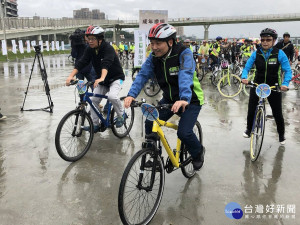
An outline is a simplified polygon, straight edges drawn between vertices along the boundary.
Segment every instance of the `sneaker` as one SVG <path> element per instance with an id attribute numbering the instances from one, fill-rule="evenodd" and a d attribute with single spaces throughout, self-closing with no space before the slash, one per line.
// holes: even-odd
<path id="1" fill-rule="evenodd" d="M 123 126 L 124 122 L 124 120 L 123 116 L 119 116 L 121 117 L 117 117 L 116 122 L 115 124 L 117 128 L 119 128 Z"/>
<path id="2" fill-rule="evenodd" d="M 192 163 L 195 171 L 196 169 L 197 171 L 201 169 L 203 165 L 204 162 L 205 148 L 204 146 L 201 154 L 200 152 L 197 157 L 194 159 L 193 159 Z"/>
<path id="3" fill-rule="evenodd" d="M 284 136 L 285 135 L 279 135 L 279 141 L 281 145 L 285 145 L 285 140 L 286 140 Z"/>
<path id="4" fill-rule="evenodd" d="M 94 133 L 100 132 L 100 126 L 98 125 L 94 125 Z M 83 130 L 88 131 L 90 131 L 90 126 L 84 126 Z"/>
<path id="5" fill-rule="evenodd" d="M 3 120 L 7 118 L 7 117 L 3 115 L 0 113 L 0 120 Z"/>
<path id="6" fill-rule="evenodd" d="M 243 137 L 246 138 L 250 138 L 251 131 L 247 129 L 246 129 L 243 134 Z"/>

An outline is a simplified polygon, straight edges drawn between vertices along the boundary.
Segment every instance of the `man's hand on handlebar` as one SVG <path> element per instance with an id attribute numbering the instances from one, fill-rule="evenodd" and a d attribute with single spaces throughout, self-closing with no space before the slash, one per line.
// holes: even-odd
<path id="1" fill-rule="evenodd" d="M 69 76 L 66 81 L 66 86 L 70 86 L 70 84 L 72 80 L 77 80 L 73 77 L 71 76 Z"/>
<path id="2" fill-rule="evenodd" d="M 280 89 L 282 91 L 288 91 L 289 90 L 287 86 L 281 86 Z"/>
<path id="3" fill-rule="evenodd" d="M 183 100 L 178 100 L 180 101 L 176 101 L 173 105 L 171 109 L 171 110 L 173 113 L 177 113 L 182 106 L 182 112 L 184 112 L 186 107 L 189 103 L 188 102 Z"/>
<path id="4" fill-rule="evenodd" d="M 134 102 L 135 99 L 133 97 L 129 96 L 125 98 L 124 101 L 124 106 L 125 108 L 129 108 L 133 100 Z"/>
<path id="5" fill-rule="evenodd" d="M 98 78 L 100 79 L 96 79 L 94 83 L 94 88 L 96 88 L 97 87 L 99 83 L 103 82 L 105 80 L 102 78 Z"/>
<path id="6" fill-rule="evenodd" d="M 246 79 L 242 79 L 241 81 L 242 83 L 247 85 L 248 84 L 248 80 Z"/>

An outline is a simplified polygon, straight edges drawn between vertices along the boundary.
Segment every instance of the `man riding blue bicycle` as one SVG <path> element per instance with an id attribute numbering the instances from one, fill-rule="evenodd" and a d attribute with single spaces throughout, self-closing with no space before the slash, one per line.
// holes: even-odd
<path id="1" fill-rule="evenodd" d="M 186 145 L 188 150 L 192 157 L 194 169 L 198 170 L 203 166 L 204 158 L 204 148 L 199 141 L 193 131 L 194 126 L 204 101 L 203 92 L 195 72 L 195 62 L 193 58 L 193 54 L 190 49 L 185 47 L 181 44 L 176 42 L 176 31 L 174 27 L 168 24 L 162 23 L 158 23 L 151 28 L 148 35 L 151 44 L 152 52 L 147 59 L 133 83 L 128 94 L 128 97 L 124 100 L 125 108 L 129 107 L 131 103 L 138 95 L 149 78 L 155 74 L 157 81 L 163 92 L 163 97 L 160 101 L 160 104 L 173 104 L 172 109 L 160 109 L 159 114 L 161 119 L 166 121 L 170 118 L 182 108 L 181 118 L 179 122 L 177 135 L 182 142 Z M 150 134 L 152 130 L 153 121 L 146 120 L 145 125 L 146 134 Z"/>
<path id="2" fill-rule="evenodd" d="M 108 99 L 112 104 L 118 116 L 116 123 L 116 127 L 121 127 L 124 121 L 123 114 L 123 107 L 120 100 L 118 96 L 121 89 L 121 86 L 125 78 L 120 62 L 113 47 L 108 43 L 104 39 L 104 30 L 100 27 L 95 27 L 91 30 L 87 30 L 86 34 L 89 45 L 86 49 L 81 59 L 76 62 L 74 69 L 69 76 L 66 81 L 66 85 L 69 86 L 70 82 L 77 73 L 91 62 L 97 74 L 96 79 L 94 85 L 94 89 L 93 93 L 96 94 L 105 95 L 108 91 Z M 94 110 L 91 110 L 91 117 L 93 121 L 94 128 L 94 132 L 100 131 L 99 118 Z M 102 99 L 101 98 L 93 97 L 92 100 L 95 106 L 98 107 Z"/>
<path id="3" fill-rule="evenodd" d="M 266 29 L 262 30 L 260 34 L 261 40 L 261 48 L 257 49 L 257 51 L 253 52 L 246 64 L 242 74 L 242 83 L 248 84 L 247 76 L 253 65 L 255 64 L 256 68 L 256 72 L 254 82 L 259 84 L 264 83 L 268 84 L 270 86 L 274 86 L 277 82 L 280 86 L 281 91 L 287 91 L 290 80 L 291 80 L 292 74 L 289 61 L 286 55 L 283 51 L 273 47 L 278 36 L 276 31 L 267 27 Z M 282 92 L 272 92 L 268 98 L 268 101 L 271 107 L 274 118 L 277 125 L 277 131 L 279 135 L 279 141 L 283 146 L 285 143 L 285 129 L 284 120 L 282 112 Z M 250 94 L 248 108 L 247 122 L 247 126 L 246 130 L 243 134 L 244 138 L 249 138 L 250 136 L 253 121 L 255 114 L 256 107 L 258 103 L 258 97 L 255 93 L 255 89 L 251 89 Z M 282 70 L 285 74 L 283 82 L 281 81 L 280 70 Z"/>

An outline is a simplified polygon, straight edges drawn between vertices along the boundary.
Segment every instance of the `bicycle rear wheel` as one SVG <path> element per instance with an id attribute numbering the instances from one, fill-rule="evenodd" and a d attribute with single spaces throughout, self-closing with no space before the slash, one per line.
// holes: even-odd
<path id="1" fill-rule="evenodd" d="M 220 70 L 213 72 L 211 76 L 211 82 L 216 88 L 217 86 L 217 85 L 222 76 L 222 71 Z"/>
<path id="2" fill-rule="evenodd" d="M 154 77 L 153 79 L 149 79 L 144 86 L 144 91 L 147 96 L 152 97 L 156 95 L 160 92 L 160 86 L 159 86 L 157 81 Z"/>
<path id="3" fill-rule="evenodd" d="M 165 180 L 164 167 L 161 157 L 154 153 L 152 149 L 142 149 L 134 155 L 128 164 L 123 174 L 119 188 L 118 203 L 119 214 L 123 224 L 129 225 L 138 224 L 148 224 L 152 220 L 160 204 L 162 198 Z M 147 164 L 153 165 L 150 167 L 146 166 Z"/>
<path id="4" fill-rule="evenodd" d="M 255 119 L 252 130 L 251 134 L 250 147 L 250 155 L 251 161 L 256 161 L 260 153 L 263 141 L 265 128 L 265 114 L 263 109 L 261 108 L 259 108 L 256 114 Z"/>
<path id="5" fill-rule="evenodd" d="M 190 178 L 194 176 L 196 172 L 194 169 L 193 165 L 191 160 L 190 163 L 185 166 L 181 167 L 182 174 L 187 178 Z M 194 126 L 193 131 L 197 137 L 201 144 L 201 146 L 203 142 L 202 129 L 200 124 L 197 120 Z M 190 155 L 185 145 L 183 144 L 181 144 L 180 159 L 180 161 L 181 163 L 188 159 L 190 156 Z"/>
<path id="6" fill-rule="evenodd" d="M 73 162 L 78 160 L 86 154 L 90 147 L 94 136 L 93 123 L 90 117 L 86 111 L 76 109 L 71 111 L 64 116 L 60 122 L 57 128 L 55 136 L 55 143 L 56 149 L 61 158 L 67 161 Z M 83 128 L 88 126 L 90 130 L 86 132 Z"/>
<path id="7" fill-rule="evenodd" d="M 241 80 L 238 75 L 231 74 L 227 75 L 227 74 L 220 79 L 217 86 L 219 93 L 223 96 L 228 98 L 232 98 L 236 96 L 240 93 L 242 89 L 242 85 Z"/>
<path id="8" fill-rule="evenodd" d="M 124 123 L 120 128 L 116 127 L 116 121 L 118 116 L 114 108 L 112 109 L 111 114 L 111 119 L 110 117 L 111 124 L 111 128 L 114 135 L 120 138 L 127 136 L 132 128 L 134 121 L 134 107 L 130 107 L 126 109 L 124 107 L 123 119 L 124 117 Z M 122 105 L 124 105 L 124 101 L 125 97 L 121 97 L 120 100 Z"/>

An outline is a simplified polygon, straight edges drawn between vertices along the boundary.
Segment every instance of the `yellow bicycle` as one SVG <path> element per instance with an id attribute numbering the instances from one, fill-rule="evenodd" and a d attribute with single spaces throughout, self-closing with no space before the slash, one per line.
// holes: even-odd
<path id="1" fill-rule="evenodd" d="M 161 127 L 167 127 L 177 131 L 178 125 L 168 122 L 159 119 L 158 109 L 168 108 L 172 105 L 166 104 L 155 106 L 145 103 L 138 103 L 141 107 L 144 116 L 148 119 L 153 121 L 153 127 L 151 135 L 146 135 L 146 139 L 142 145 L 142 149 L 133 156 L 129 162 L 123 174 L 119 188 L 118 203 L 119 214 L 123 224 L 129 225 L 136 224 L 148 224 L 152 219 L 157 211 L 161 201 L 163 193 L 165 181 L 165 172 L 170 173 L 179 168 L 180 168 L 185 177 L 190 178 L 194 176 L 196 172 L 193 167 L 192 163 L 192 159 L 184 144 L 182 144 L 180 139 L 177 138 L 176 150 L 172 150 L 167 140 Z M 197 121 L 194 126 L 193 130 L 202 145 L 202 131 L 200 123 Z M 168 155 L 166 162 L 161 153 L 161 143 L 162 143 Z"/>
<path id="2" fill-rule="evenodd" d="M 228 62 L 228 61 L 225 60 L 221 62 L 222 72 L 222 76 L 218 82 L 217 85 L 218 90 L 221 95 L 228 98 L 232 98 L 236 96 L 241 92 L 243 85 L 242 85 L 240 77 L 237 75 L 230 73 Z"/>

